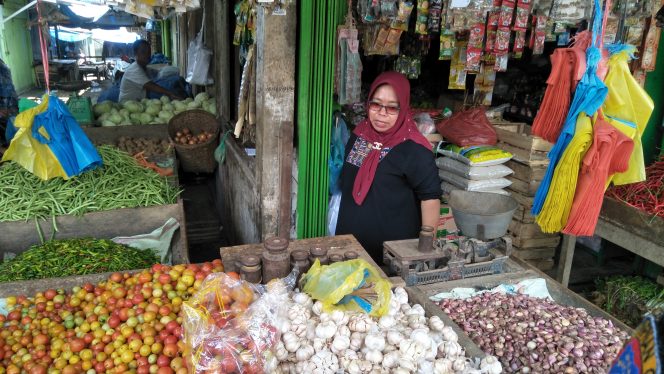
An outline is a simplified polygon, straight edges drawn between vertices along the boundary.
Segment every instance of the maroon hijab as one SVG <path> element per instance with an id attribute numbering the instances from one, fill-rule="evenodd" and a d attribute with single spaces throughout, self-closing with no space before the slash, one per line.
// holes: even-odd
<path id="1" fill-rule="evenodd" d="M 431 149 L 431 144 L 418 130 L 410 112 L 410 83 L 403 74 L 392 71 L 381 73 L 372 84 L 369 95 L 369 100 L 371 100 L 377 89 L 384 84 L 390 85 L 394 90 L 398 99 L 400 110 L 395 124 L 389 131 L 382 133 L 377 132 L 371 124 L 369 118 L 361 122 L 354 130 L 354 134 L 370 143 L 375 144 L 379 143 L 379 147 L 372 147 L 362 164 L 356 176 L 353 187 L 353 197 L 358 206 L 362 204 L 372 184 L 380 158 L 381 148 L 392 148 L 405 141 L 411 140 L 429 150 Z"/>

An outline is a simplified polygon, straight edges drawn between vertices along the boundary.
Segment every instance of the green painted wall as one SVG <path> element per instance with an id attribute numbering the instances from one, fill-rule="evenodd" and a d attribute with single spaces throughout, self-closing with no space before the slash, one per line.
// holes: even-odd
<path id="1" fill-rule="evenodd" d="M 664 113 L 664 31 L 662 31 L 656 62 L 656 70 L 647 74 L 645 88 L 648 93 L 654 101 L 654 109 L 647 127 L 642 137 L 645 160 L 647 165 L 656 159 L 660 153 L 660 149 L 664 149 L 664 139 L 662 139 L 660 130 Z"/>
<path id="2" fill-rule="evenodd" d="M 34 86 L 34 74 L 32 54 L 32 48 L 29 31 L 27 27 L 28 15 L 26 10 L 4 24 L 4 28 L 0 30 L 0 56 L 11 69 L 12 79 L 17 92 L 19 92 L 29 89 Z M 27 3 L 25 0 L 7 0 L 2 8 L 3 10 L 3 17 L 8 17 Z"/>

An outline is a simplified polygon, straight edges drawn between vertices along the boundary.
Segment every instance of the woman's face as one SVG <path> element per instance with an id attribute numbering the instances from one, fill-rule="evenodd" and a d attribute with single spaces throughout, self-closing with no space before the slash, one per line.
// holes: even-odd
<path id="1" fill-rule="evenodd" d="M 368 114 L 371 125 L 377 132 L 382 133 L 389 131 L 395 124 L 399 114 L 399 102 L 395 91 L 390 85 L 384 84 L 377 89 L 369 102 L 368 109 Z"/>

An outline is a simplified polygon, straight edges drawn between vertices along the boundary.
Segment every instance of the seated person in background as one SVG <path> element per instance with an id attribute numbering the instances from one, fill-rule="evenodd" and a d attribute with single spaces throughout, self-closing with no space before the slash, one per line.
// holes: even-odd
<path id="1" fill-rule="evenodd" d="M 151 48 L 149 44 L 146 40 L 138 40 L 133 44 L 133 49 L 137 60 L 129 66 L 124 73 L 120 86 L 120 92 L 119 101 L 122 102 L 129 100 L 141 100 L 146 97 L 146 91 L 150 91 L 168 96 L 171 99 L 183 99 L 180 96 L 158 85 L 151 81 L 146 72 L 146 68 L 151 56 Z"/>

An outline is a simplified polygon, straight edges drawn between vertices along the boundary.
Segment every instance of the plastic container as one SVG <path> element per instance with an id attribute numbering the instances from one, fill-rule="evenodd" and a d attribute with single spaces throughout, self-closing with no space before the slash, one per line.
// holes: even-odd
<path id="1" fill-rule="evenodd" d="M 197 109 L 182 112 L 171 118 L 168 124 L 168 132 L 170 140 L 174 143 L 180 165 L 185 172 L 200 173 L 211 173 L 215 170 L 217 163 L 214 157 L 214 152 L 218 144 L 220 128 L 215 116 L 203 110 Z M 175 142 L 176 133 L 187 127 L 194 134 L 198 134 L 204 131 L 214 134 L 211 138 L 202 143 L 190 145 Z"/>
<path id="2" fill-rule="evenodd" d="M 284 278 L 289 274 L 291 267 L 289 255 L 287 250 L 289 243 L 287 239 L 276 237 L 268 238 L 264 243 L 264 250 L 262 256 L 262 279 L 263 283 L 267 283 L 273 279 L 278 278 Z"/>
<path id="3" fill-rule="evenodd" d="M 68 108 L 72 115 L 80 125 L 90 125 L 94 123 L 94 118 L 91 101 L 89 97 L 79 97 L 75 95 L 71 95 L 66 104 Z"/>

